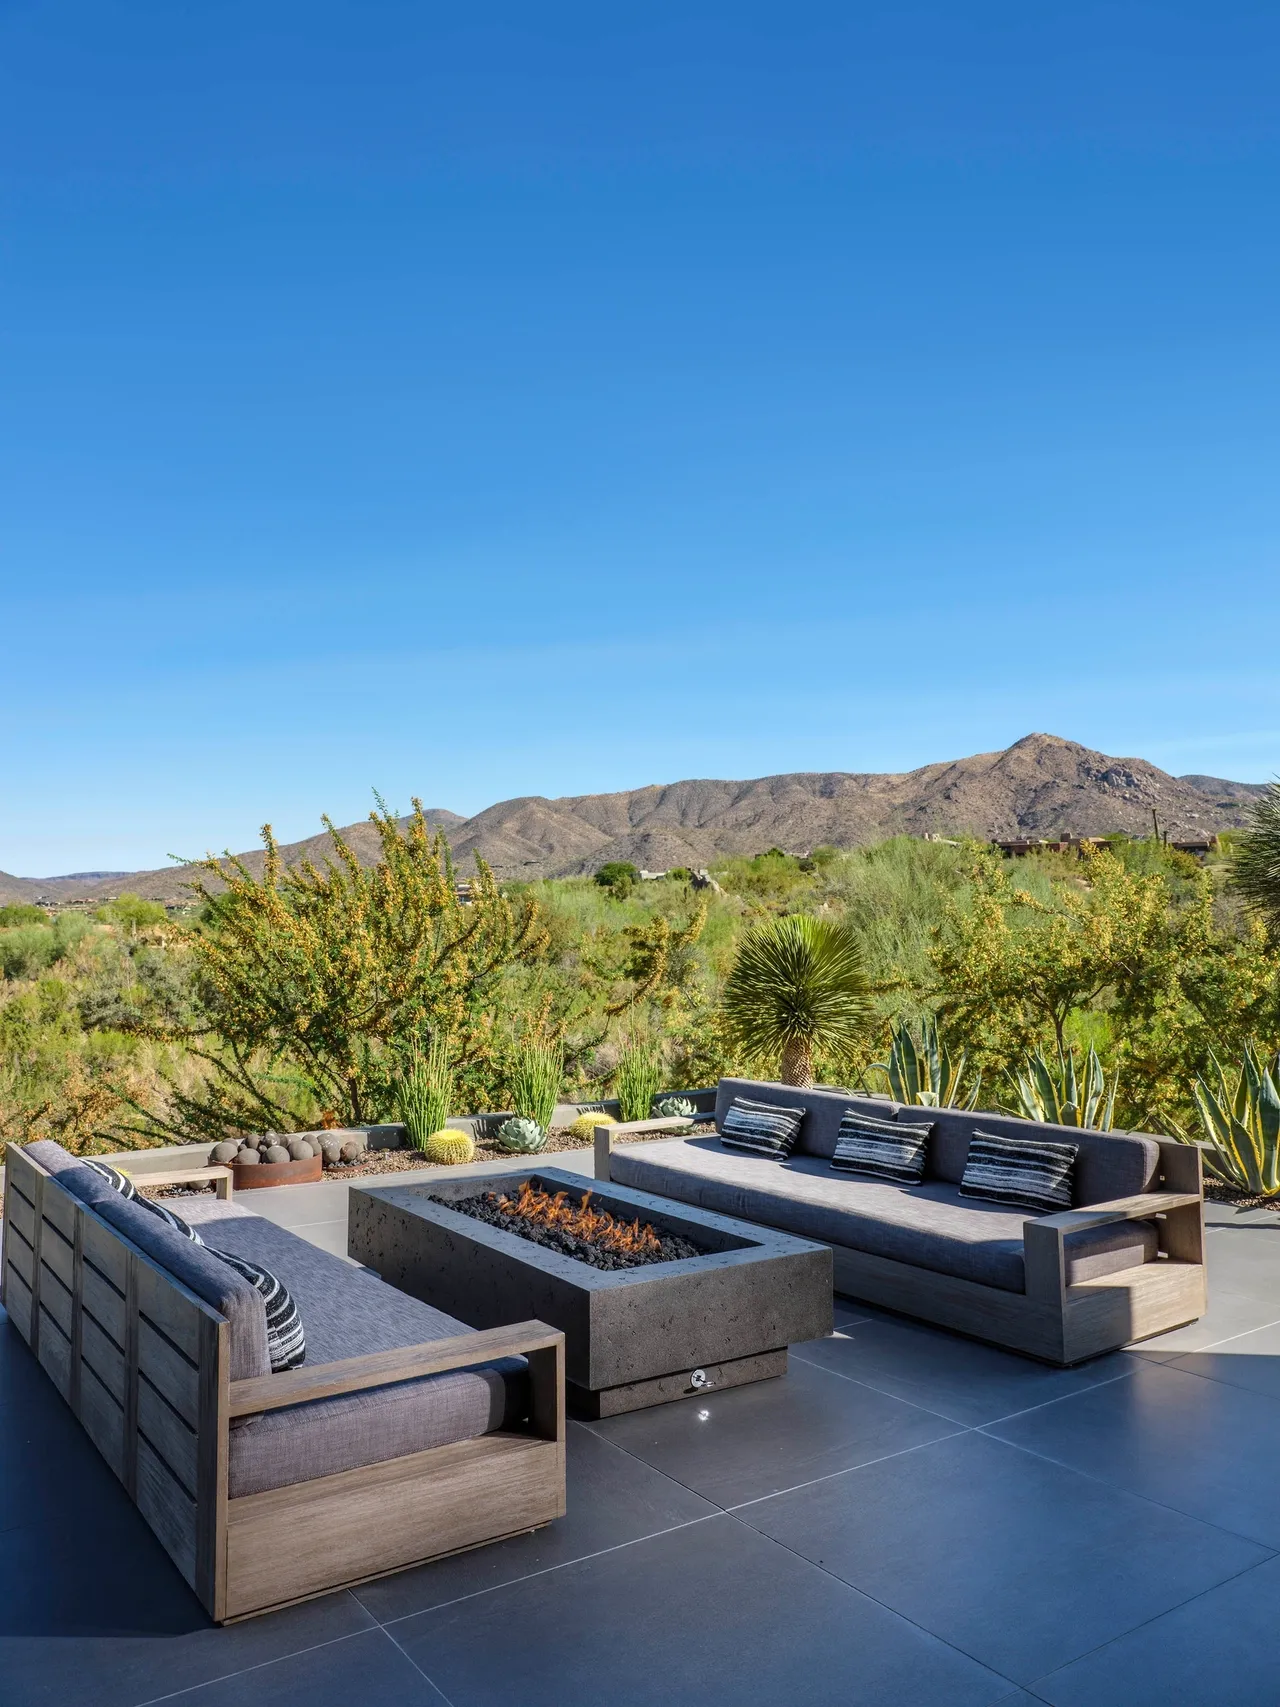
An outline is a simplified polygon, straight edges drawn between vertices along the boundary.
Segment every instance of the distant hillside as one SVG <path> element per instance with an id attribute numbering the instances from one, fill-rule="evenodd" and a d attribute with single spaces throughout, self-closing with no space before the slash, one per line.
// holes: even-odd
<path id="1" fill-rule="evenodd" d="M 773 846 L 799 853 L 821 844 L 858 845 L 896 834 L 970 834 L 986 839 L 1073 834 L 1150 833 L 1154 808 L 1163 829 L 1175 837 L 1239 827 L 1264 786 L 1202 776 L 1173 777 L 1141 759 L 1116 759 L 1054 736 L 1032 733 L 1005 750 L 898 773 L 795 773 L 747 781 L 693 780 L 609 794 L 559 798 L 523 797 L 493 805 L 467 820 L 440 808 L 427 813 L 431 823 L 447 832 L 460 866 L 478 852 L 502 878 L 534 878 L 589 873 L 608 860 L 629 860 L 648 869 L 707 864 L 724 855 L 752 855 Z M 163 900 L 183 898 L 182 867 L 101 878 L 20 879 L 0 875 L 0 900 L 106 898 L 125 889 Z M 287 859 L 322 859 L 331 844 L 324 834 L 282 848 Z M 377 837 L 366 821 L 342 831 L 363 858 L 373 857 Z M 253 869 L 261 869 L 261 850 L 242 855 Z"/>

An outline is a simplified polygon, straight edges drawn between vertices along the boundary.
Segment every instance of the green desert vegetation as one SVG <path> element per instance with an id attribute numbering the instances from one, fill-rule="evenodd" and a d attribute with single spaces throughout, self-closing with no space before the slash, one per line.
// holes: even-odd
<path id="1" fill-rule="evenodd" d="M 1234 884 L 1230 858 L 1202 866 L 1155 843 L 1114 838 L 1103 851 L 1004 859 L 983 845 L 896 838 L 865 848 L 725 859 L 712 868 L 718 889 L 696 889 L 683 870 L 658 880 L 499 882 L 482 867 L 460 897 L 447 845 L 417 816 L 406 826 L 379 812 L 380 861 L 365 868 L 340 843 L 332 865 L 284 870 L 269 834 L 263 876 L 229 866 L 199 868 L 192 908 L 180 918 L 126 896 L 90 917 L 8 908 L 0 917 L 0 1139 L 54 1136 L 80 1151 L 218 1137 L 239 1130 L 395 1119 L 429 1056 L 452 1088 L 449 1112 L 531 1106 L 530 1069 L 552 1061 L 559 1085 L 538 1084 L 536 1102 L 641 1095 L 636 1063 L 653 1062 L 659 1091 L 698 1088 L 729 1072 L 775 1077 L 783 1040 L 754 1033 L 725 1001 L 744 942 L 808 919 L 853 945 L 863 981 L 856 1024 L 813 1028 L 808 1070 L 820 1081 L 886 1090 L 893 1080 L 967 1101 L 979 1084 L 981 1106 L 1109 1109 L 1115 1126 L 1203 1135 L 1204 1086 L 1251 1048 L 1264 1064 L 1280 1049 L 1280 948 L 1273 914 Z"/>

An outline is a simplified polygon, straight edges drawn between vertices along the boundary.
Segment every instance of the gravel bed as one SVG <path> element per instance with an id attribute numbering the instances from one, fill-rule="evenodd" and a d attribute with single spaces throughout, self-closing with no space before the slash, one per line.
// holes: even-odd
<path id="1" fill-rule="evenodd" d="M 1249 1193 L 1220 1181 L 1205 1177 L 1205 1197 L 1207 1201 L 1226 1203 L 1242 1209 L 1258 1208 L 1280 1212 L 1280 1196 L 1268 1197 Z"/>

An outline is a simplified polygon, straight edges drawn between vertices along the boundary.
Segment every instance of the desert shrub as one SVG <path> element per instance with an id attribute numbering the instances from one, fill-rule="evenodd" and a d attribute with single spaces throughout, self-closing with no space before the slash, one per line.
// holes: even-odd
<path id="1" fill-rule="evenodd" d="M 23 925 L 44 925 L 50 923 L 51 916 L 46 910 L 31 904 L 11 903 L 0 906 L 0 931 Z"/>
<path id="2" fill-rule="evenodd" d="M 614 1077 L 614 1086 L 620 1105 L 622 1122 L 645 1120 L 649 1118 L 653 1099 L 660 1087 L 662 1074 L 661 1059 L 656 1049 L 648 1043 L 637 1041 L 629 1044 L 620 1055 Z"/>

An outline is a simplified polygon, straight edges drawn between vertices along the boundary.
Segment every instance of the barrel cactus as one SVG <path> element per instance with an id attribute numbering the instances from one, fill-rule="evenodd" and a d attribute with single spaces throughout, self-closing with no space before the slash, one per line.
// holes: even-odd
<path id="1" fill-rule="evenodd" d="M 687 1098 L 673 1095 L 660 1098 L 654 1106 L 655 1117 L 663 1119 L 692 1119 L 696 1114 L 695 1105 Z"/>
<path id="2" fill-rule="evenodd" d="M 513 1117 L 503 1122 L 497 1131 L 498 1142 L 504 1150 L 515 1153 L 537 1153 L 545 1147 L 548 1134 L 536 1121 L 522 1117 Z"/>
<path id="3" fill-rule="evenodd" d="M 607 1113 L 597 1112 L 588 1112 L 579 1115 L 571 1124 L 568 1129 L 571 1136 L 580 1141 L 591 1140 L 596 1126 L 617 1124 L 615 1118 Z"/>
<path id="4" fill-rule="evenodd" d="M 445 1165 L 461 1165 L 473 1161 L 475 1153 L 475 1144 L 467 1133 L 454 1129 L 444 1128 L 429 1134 L 421 1146 L 428 1162 Z"/>

